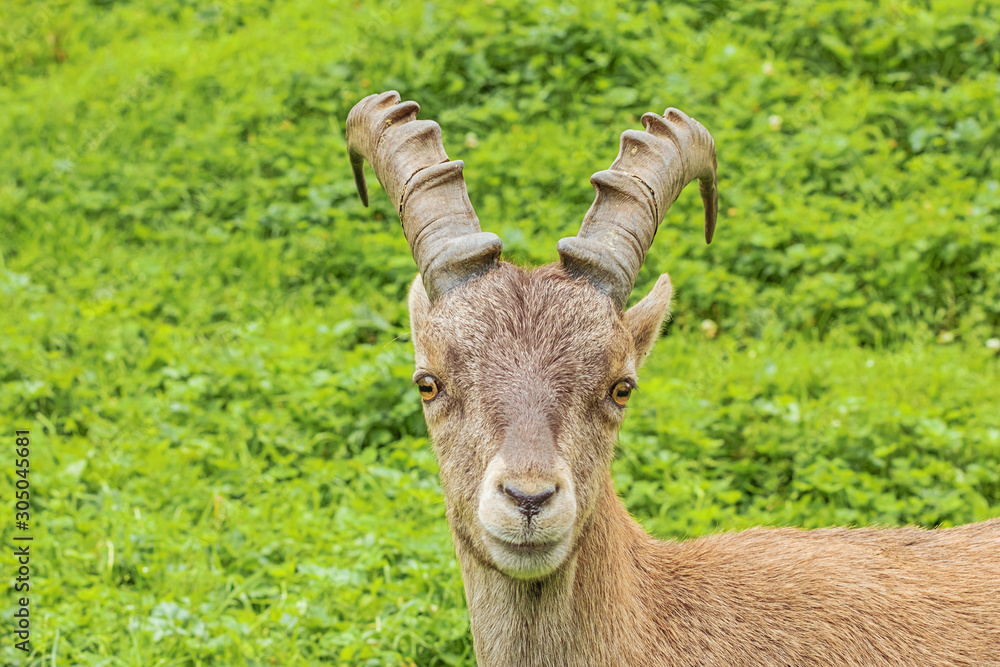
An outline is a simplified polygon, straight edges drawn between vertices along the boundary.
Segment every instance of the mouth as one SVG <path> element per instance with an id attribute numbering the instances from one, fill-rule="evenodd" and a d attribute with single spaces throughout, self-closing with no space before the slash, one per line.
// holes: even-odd
<path id="1" fill-rule="evenodd" d="M 539 542 L 525 542 L 521 543 L 511 542 L 496 537 L 487 532 L 487 540 L 494 545 L 512 553 L 535 554 L 544 553 L 553 549 L 559 545 L 562 540 L 558 540 Z"/>
<path id="2" fill-rule="evenodd" d="M 557 540 L 513 542 L 499 538 L 484 530 L 484 541 L 495 565 L 507 575 L 520 579 L 532 579 L 544 576 L 555 570 L 562 564 L 569 552 L 568 540 L 565 536 Z"/>

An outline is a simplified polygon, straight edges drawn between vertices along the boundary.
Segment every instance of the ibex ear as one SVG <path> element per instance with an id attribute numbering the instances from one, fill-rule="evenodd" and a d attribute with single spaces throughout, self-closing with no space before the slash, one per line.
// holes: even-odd
<path id="1" fill-rule="evenodd" d="M 632 336 L 636 350 L 636 363 L 637 367 L 641 365 L 657 339 L 661 325 L 668 313 L 672 294 L 672 287 L 668 274 L 662 274 L 649 294 L 624 314 L 624 325 Z"/>
<path id="2" fill-rule="evenodd" d="M 413 282 L 409 291 L 408 304 L 410 314 L 411 334 L 415 349 L 418 355 L 422 353 L 422 344 L 421 337 L 423 329 L 430 307 L 430 303 L 429 298 L 424 288 L 421 276 L 418 274 L 416 278 Z"/>

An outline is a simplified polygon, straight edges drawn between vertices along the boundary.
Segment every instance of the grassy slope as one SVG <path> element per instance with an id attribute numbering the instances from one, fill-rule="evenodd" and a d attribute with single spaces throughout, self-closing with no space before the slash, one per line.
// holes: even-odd
<path id="1" fill-rule="evenodd" d="M 706 3 L 695 8 L 597 3 L 583 7 L 501 2 L 485 7 L 254 1 L 242 3 L 65 3 L 5 9 L 0 81 L 0 433 L 31 427 L 34 501 L 33 663 L 55 651 L 63 664 L 254 664 L 361 663 L 472 664 L 467 620 L 432 456 L 412 388 L 403 296 L 414 267 L 385 197 L 375 191 L 370 212 L 357 204 L 343 152 L 342 119 L 361 95 L 395 86 L 443 123 L 448 153 L 466 160 L 469 188 L 480 216 L 517 262 L 551 262 L 556 239 L 571 232 L 593 196 L 586 179 L 614 158 L 617 133 L 644 111 L 676 104 L 704 122 L 717 138 L 725 216 L 711 248 L 698 244 L 696 195 L 684 194 L 657 239 L 635 294 L 668 269 L 679 287 L 674 322 L 644 371 L 613 474 L 630 508 L 656 535 L 680 537 L 755 524 L 908 523 L 947 525 L 1000 515 L 998 361 L 983 344 L 1000 329 L 1000 240 L 997 147 L 997 7 L 942 3 L 933 12 L 897 2 L 862 15 L 852 4 Z M 723 335 L 710 341 L 699 332 L 705 317 L 719 322 Z M 4 643 L 0 660 L 25 660 Z"/>

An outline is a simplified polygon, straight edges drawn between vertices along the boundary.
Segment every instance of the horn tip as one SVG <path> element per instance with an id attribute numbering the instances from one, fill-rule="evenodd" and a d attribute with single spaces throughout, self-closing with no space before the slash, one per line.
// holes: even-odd
<path id="1" fill-rule="evenodd" d="M 365 208 L 369 207 L 369 198 L 367 185 L 364 173 L 364 158 L 358 153 L 349 149 L 349 158 L 351 165 L 357 192 Z"/>
<path id="2" fill-rule="evenodd" d="M 358 195 L 364 207 L 369 207 L 369 195 L 366 181 L 362 170 L 356 170 L 354 174 L 355 178 L 355 184 Z"/>
<path id="3" fill-rule="evenodd" d="M 713 239 L 718 217 L 718 208 L 719 196 L 717 186 L 715 180 L 714 170 L 710 182 L 707 178 L 699 183 L 699 187 L 704 207 L 705 219 L 705 234 L 706 244 L 710 244 Z"/>

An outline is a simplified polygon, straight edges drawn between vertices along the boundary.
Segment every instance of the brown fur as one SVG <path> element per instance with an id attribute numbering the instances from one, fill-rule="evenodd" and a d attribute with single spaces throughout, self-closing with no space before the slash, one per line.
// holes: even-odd
<path id="1" fill-rule="evenodd" d="M 430 374 L 439 379 L 442 392 L 423 407 L 440 465 L 448 517 L 462 569 L 478 662 L 482 666 L 581 665 L 1000 665 L 1000 519 L 945 530 L 893 529 L 755 529 L 678 543 L 652 540 L 629 515 L 612 488 L 609 465 L 623 413 L 609 398 L 609 387 L 633 375 L 653 343 L 670 302 L 670 281 L 663 275 L 649 296 L 623 315 L 585 281 L 572 280 L 556 265 L 529 272 L 505 265 L 429 304 L 418 277 L 410 293 L 418 378 Z M 525 518 L 501 490 L 510 483 L 533 494 L 546 487 L 559 489 L 537 516 Z"/>

